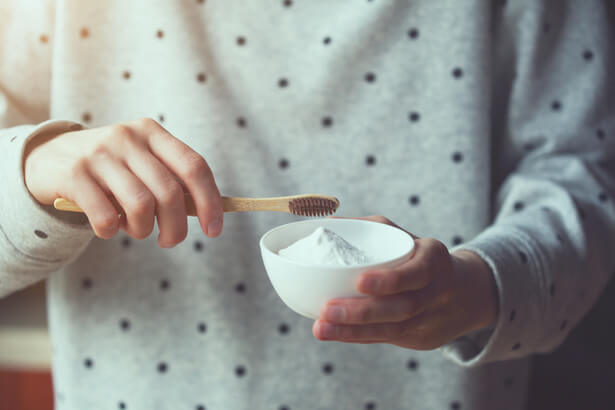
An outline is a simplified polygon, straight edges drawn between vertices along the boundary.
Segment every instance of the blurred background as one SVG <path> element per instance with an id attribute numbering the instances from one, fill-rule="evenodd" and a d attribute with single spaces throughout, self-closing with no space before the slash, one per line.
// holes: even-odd
<path id="1" fill-rule="evenodd" d="M 573 330 L 564 344 L 551 354 L 534 355 L 528 410 L 615 410 L 615 280 L 611 280 L 598 302 L 577 328 Z M 0 300 L 0 410 L 52 410 L 53 399 L 50 370 L 51 350 L 47 332 L 44 282 Z"/>

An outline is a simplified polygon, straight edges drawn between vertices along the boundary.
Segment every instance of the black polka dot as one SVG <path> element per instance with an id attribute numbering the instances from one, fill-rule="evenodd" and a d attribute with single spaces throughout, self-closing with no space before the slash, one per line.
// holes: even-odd
<path id="1" fill-rule="evenodd" d="M 238 117 L 236 121 L 237 126 L 241 128 L 245 128 L 247 126 L 247 122 L 245 118 L 241 117 Z"/>
<path id="2" fill-rule="evenodd" d="M 92 359 L 88 358 L 86 358 L 83 363 L 85 367 L 90 369 L 91 368 L 94 366 L 94 363 Z"/>
<path id="3" fill-rule="evenodd" d="M 377 408 L 376 403 L 372 401 L 368 401 L 370 402 L 366 402 L 364 407 L 365 409 L 366 410 L 376 410 Z"/>
<path id="4" fill-rule="evenodd" d="M 450 409 L 453 410 L 460 410 L 462 407 L 460 402 L 458 401 L 453 401 L 450 405 Z"/>
<path id="5" fill-rule="evenodd" d="M 280 88 L 284 88 L 288 86 L 289 84 L 288 80 L 285 78 L 280 78 L 278 81 L 278 85 Z"/>
<path id="6" fill-rule="evenodd" d="M 126 409 L 126 404 L 124 402 L 120 401 L 118 404 L 118 408 L 124 410 L 122 409 Z"/>
<path id="7" fill-rule="evenodd" d="M 551 109 L 554 111 L 560 111 L 562 107 L 561 101 L 555 100 L 551 102 Z"/>
<path id="8" fill-rule="evenodd" d="M 281 323 L 278 327 L 278 332 L 283 335 L 287 335 L 290 330 L 290 329 L 289 325 L 285 323 Z"/>
<path id="9" fill-rule="evenodd" d="M 204 405 L 200 404 L 198 404 L 195 408 L 195 410 L 206 410 L 206 407 Z"/>
<path id="10" fill-rule="evenodd" d="M 457 67 L 453 69 L 452 74 L 454 78 L 459 79 L 463 77 L 463 71 L 461 68 Z"/>
<path id="11" fill-rule="evenodd" d="M 130 237 L 123 237 L 121 241 L 121 244 L 123 248 L 127 248 L 130 247 L 131 243 L 132 242 Z"/>
<path id="12" fill-rule="evenodd" d="M 235 291 L 238 293 L 245 293 L 246 289 L 246 287 L 244 283 L 240 282 L 235 285 Z"/>
<path id="13" fill-rule="evenodd" d="M 127 331 L 130 329 L 131 325 L 129 320 L 124 318 L 120 320 L 120 326 L 121 330 L 126 331 Z"/>
<path id="14" fill-rule="evenodd" d="M 89 289 L 92 287 L 93 283 L 93 281 L 89 278 L 83 278 L 81 284 L 84 289 Z"/>
<path id="15" fill-rule="evenodd" d="M 462 162 L 463 160 L 463 154 L 460 152 L 455 152 L 452 154 L 452 158 L 453 162 L 458 163 Z"/>
<path id="16" fill-rule="evenodd" d="M 124 79 L 129 80 L 131 77 L 131 75 L 130 71 L 124 71 L 122 75 Z"/>
<path id="17" fill-rule="evenodd" d="M 604 202 L 606 202 L 608 199 L 608 197 L 606 193 L 604 192 L 600 192 L 598 196 L 599 201 Z"/>
<path id="18" fill-rule="evenodd" d="M 461 244 L 463 242 L 463 238 L 459 236 L 455 236 L 452 238 L 452 242 L 454 246 Z"/>
<path id="19" fill-rule="evenodd" d="M 162 123 L 165 121 L 165 118 L 163 114 L 159 114 L 158 116 L 158 120 L 161 124 Z"/>
<path id="20" fill-rule="evenodd" d="M 82 121 L 85 123 L 90 123 L 92 119 L 92 117 L 90 113 L 88 112 L 86 112 L 82 114 Z"/>
<path id="21" fill-rule="evenodd" d="M 410 112 L 408 115 L 409 121 L 412 122 L 418 122 L 420 119 L 420 114 L 417 112 Z"/>
<path id="22" fill-rule="evenodd" d="M 409 200 L 410 205 L 415 206 L 419 204 L 420 202 L 420 197 L 417 195 L 411 195 L 408 200 Z"/>
<path id="23" fill-rule="evenodd" d="M 583 59 L 588 62 L 592 60 L 593 60 L 594 55 L 592 51 L 588 49 L 583 52 Z"/>
<path id="24" fill-rule="evenodd" d="M 170 287 L 170 281 L 167 279 L 162 279 L 160 282 L 160 289 L 164 291 L 169 289 Z"/>
<path id="25" fill-rule="evenodd" d="M 561 322 L 560 329 L 561 331 L 565 330 L 568 324 L 568 322 L 569 321 L 565 320 Z"/>
<path id="26" fill-rule="evenodd" d="M 510 388 L 513 384 L 514 380 L 513 377 L 506 377 L 504 380 L 504 385 L 506 388 Z"/>
<path id="27" fill-rule="evenodd" d="M 157 38 L 162 39 L 164 37 L 164 33 L 163 30 L 158 30 L 156 33 Z"/>
<path id="28" fill-rule="evenodd" d="M 195 240 L 193 246 L 194 250 L 198 252 L 202 251 L 203 247 L 203 245 L 202 241 L 198 240 Z"/>
<path id="29" fill-rule="evenodd" d="M 516 343 L 512 346 L 512 350 L 515 351 L 520 349 L 521 345 L 521 344 L 522 343 L 518 342 Z"/>
<path id="30" fill-rule="evenodd" d="M 199 4 L 204 4 L 205 0 L 197 0 L 195 1 Z"/>
<path id="31" fill-rule="evenodd" d="M 283 3 L 284 6 L 286 7 L 290 7 L 292 4 L 292 0 L 284 0 Z"/>
<path id="32" fill-rule="evenodd" d="M 281 169 L 287 169 L 289 166 L 289 161 L 285 158 L 281 158 L 278 162 L 278 167 Z"/>
<path id="33" fill-rule="evenodd" d="M 240 36 L 236 38 L 236 41 L 237 45 L 242 46 L 246 44 L 246 40 L 245 37 L 241 36 Z"/>
<path id="34" fill-rule="evenodd" d="M 374 73 L 370 72 L 369 72 L 365 74 L 364 78 L 366 82 L 370 83 L 374 83 L 376 80 L 376 76 Z"/>
<path id="35" fill-rule="evenodd" d="M 168 371 L 168 367 L 167 363 L 163 362 L 159 362 L 157 366 L 157 371 L 160 373 L 165 373 Z"/>
<path id="36" fill-rule="evenodd" d="M 519 256 L 522 263 L 527 264 L 528 260 L 528 259 L 527 255 L 524 252 L 520 251 L 519 252 Z"/>
<path id="37" fill-rule="evenodd" d="M 417 39 L 419 36 L 419 30 L 415 28 L 410 28 L 407 33 L 409 38 L 415 40 L 413 39 Z"/>
<path id="38" fill-rule="evenodd" d="M 322 367 L 322 372 L 325 374 L 332 374 L 334 370 L 334 365 L 331 363 L 324 363 Z"/>
<path id="39" fill-rule="evenodd" d="M 13 142 L 17 137 L 18 136 L 13 136 L 10 140 L 10 142 Z"/>
<path id="40" fill-rule="evenodd" d="M 413 359 L 411 359 L 407 361 L 407 369 L 412 371 L 416 371 L 418 369 L 419 365 L 417 361 Z"/>
<path id="41" fill-rule="evenodd" d="M 279 406 L 278 410 L 290 410 L 290 407 L 287 405 L 283 405 Z"/>
<path id="42" fill-rule="evenodd" d="M 88 28 L 84 27 L 80 30 L 80 37 L 84 39 L 89 37 L 90 33 Z"/>
<path id="43" fill-rule="evenodd" d="M 514 308 L 510 313 L 509 317 L 509 321 L 512 322 L 515 320 L 516 315 L 516 311 Z"/>
<path id="44" fill-rule="evenodd" d="M 553 296 L 554 296 L 556 291 L 556 287 L 555 284 L 551 284 L 549 291 L 550 295 Z"/>
<path id="45" fill-rule="evenodd" d="M 207 78 L 206 74 L 201 72 L 197 74 L 197 81 L 201 83 L 205 83 L 207 79 Z"/>
<path id="46" fill-rule="evenodd" d="M 371 155 L 367 155 L 365 161 L 366 165 L 371 166 L 375 165 L 376 161 L 376 159 L 373 155 L 369 154 Z"/>
<path id="47" fill-rule="evenodd" d="M 604 140 L 606 135 L 604 130 L 600 128 L 596 130 L 596 137 L 600 140 Z"/>
<path id="48" fill-rule="evenodd" d="M 333 121 L 332 117 L 328 117 L 327 115 L 327 117 L 323 117 L 321 121 L 322 126 L 328 128 L 332 126 L 333 125 Z"/>
<path id="49" fill-rule="evenodd" d="M 207 329 L 207 327 L 205 323 L 203 322 L 199 322 L 197 326 L 197 329 L 199 333 L 206 333 Z"/>
<path id="50" fill-rule="evenodd" d="M 44 34 L 41 34 L 39 38 L 40 42 L 43 43 L 47 43 L 48 41 L 48 36 Z"/>
<path id="51" fill-rule="evenodd" d="M 243 377 L 246 373 L 247 371 L 244 365 L 239 365 L 235 367 L 235 373 L 237 377 Z"/>
<path id="52" fill-rule="evenodd" d="M 329 37 L 324 37 L 322 41 L 324 45 L 329 45 L 331 43 L 332 39 Z"/>
<path id="53" fill-rule="evenodd" d="M 520 201 L 518 201 L 514 203 L 513 207 L 515 211 L 520 211 L 524 209 L 524 203 Z"/>
<path id="54" fill-rule="evenodd" d="M 40 237 L 39 238 L 45 239 L 49 236 L 46 233 L 40 230 L 35 230 L 34 232 L 36 236 Z"/>

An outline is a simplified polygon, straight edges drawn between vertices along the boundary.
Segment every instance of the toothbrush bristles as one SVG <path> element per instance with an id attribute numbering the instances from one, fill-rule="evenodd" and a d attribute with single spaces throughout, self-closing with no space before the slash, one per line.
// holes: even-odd
<path id="1" fill-rule="evenodd" d="M 316 197 L 304 197 L 302 198 L 296 198 L 289 201 L 289 209 L 292 214 L 300 216 L 323 216 L 332 215 L 337 209 L 339 205 L 339 200 Z"/>

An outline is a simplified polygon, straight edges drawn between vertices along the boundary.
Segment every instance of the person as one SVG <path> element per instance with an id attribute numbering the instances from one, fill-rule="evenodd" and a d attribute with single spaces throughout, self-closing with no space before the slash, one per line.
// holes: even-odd
<path id="1" fill-rule="evenodd" d="M 202 0 L 174 2 L 66 2 L 14 0 L 0 5 L 0 149 L 3 185 L 0 200 L 0 291 L 3 296 L 46 278 L 56 409 L 522 409 L 526 401 L 531 354 L 555 349 L 596 300 L 614 267 L 614 133 L 611 31 L 601 1 L 370 1 L 338 2 L 287 0 L 263 3 Z M 267 278 L 258 250 L 258 239 L 266 230 L 298 218 L 271 212 L 223 215 L 220 195 L 263 197 L 314 192 L 337 196 L 342 202 L 337 215 L 395 224 L 417 236 L 415 256 L 397 268 L 365 272 L 356 286 L 366 297 L 330 300 L 314 323 L 294 313 L 280 301 Z M 57 211 L 51 204 L 57 196 L 73 200 L 85 214 Z M 192 194 L 199 217 L 187 218 L 182 193 Z"/>

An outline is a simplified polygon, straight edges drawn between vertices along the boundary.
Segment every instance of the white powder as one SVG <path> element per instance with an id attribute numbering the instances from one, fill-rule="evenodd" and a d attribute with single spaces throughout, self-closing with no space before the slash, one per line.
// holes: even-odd
<path id="1" fill-rule="evenodd" d="M 363 251 L 357 248 L 332 231 L 323 227 L 318 227 L 312 234 L 297 241 L 287 247 L 280 250 L 277 254 L 292 260 L 313 265 L 323 265 L 346 266 L 369 263 L 370 259 Z"/>

